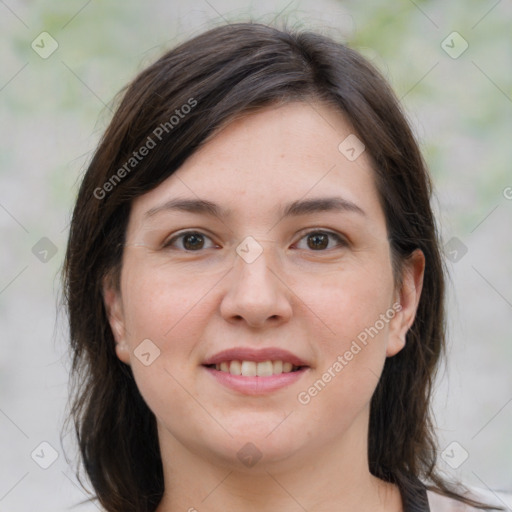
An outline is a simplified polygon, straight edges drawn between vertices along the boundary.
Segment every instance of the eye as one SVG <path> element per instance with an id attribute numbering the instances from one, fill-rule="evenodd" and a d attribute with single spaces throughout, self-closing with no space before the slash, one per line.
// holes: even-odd
<path id="1" fill-rule="evenodd" d="M 188 231 L 174 236 L 165 242 L 163 246 L 165 248 L 175 248 L 191 252 L 196 252 L 202 249 L 215 247 L 215 246 L 209 237 L 202 233 L 197 231 Z M 210 247 L 205 247 L 207 239 L 212 242 Z M 175 247 L 177 240 L 178 242 L 178 247 Z"/>
<path id="2" fill-rule="evenodd" d="M 320 251 L 333 248 L 333 244 L 329 243 L 333 240 L 335 241 L 334 247 L 345 247 L 348 245 L 345 239 L 339 235 L 335 233 L 328 231 L 319 230 L 315 230 L 308 233 L 300 239 L 299 243 L 296 248 L 303 249 L 306 247 L 300 247 L 299 245 L 301 240 L 306 240 L 307 248 L 316 251 Z"/>

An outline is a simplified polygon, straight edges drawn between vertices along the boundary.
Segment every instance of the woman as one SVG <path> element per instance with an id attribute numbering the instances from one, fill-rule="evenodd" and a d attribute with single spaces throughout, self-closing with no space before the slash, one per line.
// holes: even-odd
<path id="1" fill-rule="evenodd" d="M 115 511 L 338 510 L 426 511 L 439 494 L 449 504 L 480 505 L 443 480 L 435 468 L 435 440 L 429 410 L 431 387 L 444 342 L 443 267 L 430 204 L 430 181 L 416 143 L 392 92 L 378 73 L 354 51 L 318 34 L 284 31 L 257 24 L 235 24 L 213 29 L 173 49 L 131 82 L 84 177 L 74 211 L 65 266 L 65 281 L 74 363 L 75 400 L 72 412 L 86 472 L 105 511 Z"/>

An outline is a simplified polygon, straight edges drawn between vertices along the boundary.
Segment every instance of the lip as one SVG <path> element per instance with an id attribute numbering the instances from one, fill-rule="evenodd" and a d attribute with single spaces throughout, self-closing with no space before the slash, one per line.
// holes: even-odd
<path id="1" fill-rule="evenodd" d="M 216 370 L 213 368 L 204 366 L 205 370 L 222 385 L 232 390 L 245 395 L 264 395 L 278 390 L 297 382 L 305 373 L 309 371 L 310 367 L 305 367 L 293 372 L 285 373 L 264 377 L 246 377 L 234 375 L 226 372 Z"/>
<path id="2" fill-rule="evenodd" d="M 225 361 L 234 361 L 232 360 L 245 361 L 261 362 L 268 361 L 278 361 L 289 362 L 296 366 L 309 366 L 307 363 L 291 352 L 275 347 L 271 347 L 259 349 L 253 349 L 246 347 L 238 347 L 224 350 L 208 358 L 202 363 L 205 366 L 210 365 L 219 364 Z"/>
<path id="3" fill-rule="evenodd" d="M 275 347 L 270 347 L 259 349 L 253 349 L 246 347 L 239 347 L 231 349 L 223 350 L 208 358 L 202 364 L 203 368 L 220 384 L 232 390 L 245 395 L 264 395 L 278 390 L 288 386 L 298 381 L 310 368 L 306 362 L 291 352 Z M 229 373 L 217 370 L 211 366 L 227 361 L 234 361 L 232 360 L 260 362 L 269 361 L 278 361 L 289 362 L 300 368 L 296 371 L 263 377 L 246 377 L 239 375 L 233 375 Z"/>

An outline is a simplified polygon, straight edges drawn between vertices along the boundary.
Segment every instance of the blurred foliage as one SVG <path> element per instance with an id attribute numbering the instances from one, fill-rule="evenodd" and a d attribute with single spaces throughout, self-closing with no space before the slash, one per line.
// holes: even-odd
<path id="1" fill-rule="evenodd" d="M 353 29 L 340 37 L 372 59 L 389 80 L 408 111 L 428 125 L 416 127 L 432 172 L 440 187 L 453 181 L 470 182 L 483 209 L 495 202 L 500 189 L 507 185 L 511 162 L 510 119 L 512 108 L 512 84 L 511 8 L 506 3 L 469 0 L 451 2 L 399 0 L 395 1 L 373 0 L 369 2 L 345 1 L 326 1 L 314 6 L 312 2 L 291 2 L 281 14 L 280 19 L 291 19 L 301 25 L 308 25 L 308 14 L 314 20 L 313 7 L 324 11 L 324 26 L 335 32 L 338 28 L 329 16 L 329 10 L 342 10 L 353 19 Z M 73 115 L 78 136 L 90 132 L 91 125 L 96 127 L 96 139 L 101 133 L 110 118 L 109 105 L 114 96 L 137 72 L 174 44 L 222 20 L 218 13 L 230 21 L 260 17 L 257 4 L 242 6 L 233 2 L 215 2 L 215 11 L 203 1 L 191 2 L 185 6 L 177 2 L 156 2 L 150 6 L 133 0 L 126 2 L 53 2 L 20 3 L 11 7 L 29 28 L 24 27 L 3 7 L 3 23 L 8 26 L 9 57 L 2 76 L 14 73 L 25 61 L 30 65 L 2 93 L 2 106 L 28 118 L 36 112 L 44 112 L 56 119 Z M 47 31 L 59 42 L 59 49 L 47 60 L 39 59 L 28 43 L 43 30 Z M 441 41 L 455 30 L 467 40 L 470 48 L 457 59 L 452 59 L 441 49 Z M 453 220 L 466 230 L 478 220 L 481 208 L 462 208 Z M 36 91 L 52 91 L 43 98 Z M 13 152 L 16 146 L 5 149 Z"/>

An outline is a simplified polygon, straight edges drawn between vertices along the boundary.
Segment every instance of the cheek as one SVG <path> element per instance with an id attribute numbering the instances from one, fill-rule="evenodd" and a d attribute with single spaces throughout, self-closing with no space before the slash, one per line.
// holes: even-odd
<path id="1" fill-rule="evenodd" d="M 178 418 L 178 430 L 183 422 L 180 418 L 184 418 L 197 413 L 197 406 L 191 398 L 193 387 L 190 377 L 197 363 L 191 354 L 202 336 L 205 322 L 208 322 L 207 301 L 201 300 L 206 294 L 204 279 L 201 287 L 191 280 L 183 281 L 169 278 L 156 271 L 147 271 L 139 268 L 127 275 L 124 281 L 124 310 L 127 329 L 127 340 L 131 353 L 130 363 L 138 389 L 151 410 L 167 424 Z"/>
<path id="2" fill-rule="evenodd" d="M 206 327 L 212 318 L 212 306 L 208 294 L 216 281 L 203 276 L 195 276 L 187 273 L 186 278 L 165 268 L 151 267 L 146 264 L 132 265 L 126 265 L 127 271 L 122 277 L 122 290 L 127 340 L 131 353 L 131 363 L 135 377 L 143 395 L 157 397 L 165 390 L 169 396 L 180 396 L 180 383 L 190 389 L 190 383 L 186 380 L 193 372 L 197 364 L 194 351 L 203 338 Z M 144 366 L 148 359 L 152 362 L 148 367 Z M 150 352 L 150 356 L 140 357 Z"/>
<path id="3" fill-rule="evenodd" d="M 123 292 L 126 324 L 131 338 L 144 336 L 153 339 L 163 346 L 167 345 L 173 338 L 179 337 L 180 331 L 197 327 L 201 320 L 206 315 L 200 313 L 204 300 L 215 281 L 212 276 L 196 276 L 190 273 L 171 271 L 163 266 L 154 268 L 147 265 L 140 264 L 132 266 L 132 270 L 124 276 L 123 285 Z"/>
<path id="4" fill-rule="evenodd" d="M 387 334 L 388 318 L 384 325 L 378 320 L 391 309 L 394 287 L 391 271 L 391 267 L 384 264 L 373 265 L 348 267 L 343 270 L 331 273 L 318 280 L 318 276 L 303 277 L 295 283 L 294 290 L 309 308 L 311 312 L 310 316 L 316 317 L 322 321 L 323 326 L 322 331 L 329 342 L 330 351 L 338 351 L 343 349 L 348 341 L 354 339 L 361 333 L 378 323 L 378 330 L 382 337 Z"/>
<path id="5" fill-rule="evenodd" d="M 302 389 L 303 394 L 298 396 L 298 402 L 311 408 L 310 413 L 326 415 L 337 425 L 346 417 L 352 417 L 369 403 L 379 379 L 385 361 L 390 322 L 396 313 L 392 307 L 393 283 L 390 269 L 384 269 L 376 266 L 372 271 L 356 272 L 341 272 L 322 282 L 320 286 L 303 287 L 304 293 L 309 289 L 306 302 L 313 313 L 319 317 L 322 321 L 324 335 L 318 337 L 314 346 L 317 353 L 318 365 L 310 379 Z"/>
<path id="6" fill-rule="evenodd" d="M 355 325 L 345 326 L 344 338 L 339 338 L 334 342 L 325 347 L 319 365 L 306 382 L 297 396 L 297 400 L 306 415 L 310 418 L 321 418 L 325 429 L 335 435 L 349 427 L 351 423 L 368 409 L 371 399 L 379 380 L 386 357 L 385 349 L 387 334 L 387 326 L 379 332 L 361 330 Z"/>

